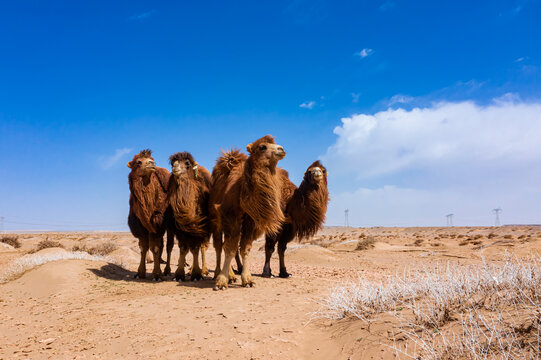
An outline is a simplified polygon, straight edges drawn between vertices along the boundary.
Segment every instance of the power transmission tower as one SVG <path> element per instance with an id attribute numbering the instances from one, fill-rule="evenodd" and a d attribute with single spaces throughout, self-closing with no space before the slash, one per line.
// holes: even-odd
<path id="1" fill-rule="evenodd" d="M 349 213 L 349 209 L 347 209 L 344 211 L 345 215 L 345 226 L 348 227 L 349 227 L 349 221 L 348 217 Z"/>
<path id="2" fill-rule="evenodd" d="M 0 219 L 0 233 L 2 233 L 3 235 L 4 231 L 4 218 L 5 220 L 4 216 L 1 216 Z"/>
<path id="3" fill-rule="evenodd" d="M 447 226 L 454 226 L 453 223 L 453 218 L 454 214 L 447 214 L 446 217 L 447 222 Z"/>
<path id="4" fill-rule="evenodd" d="M 496 227 L 500 226 L 500 220 L 499 215 L 502 211 L 502 209 L 501 208 L 497 208 L 492 210 L 492 211 L 495 215 L 495 225 Z"/>

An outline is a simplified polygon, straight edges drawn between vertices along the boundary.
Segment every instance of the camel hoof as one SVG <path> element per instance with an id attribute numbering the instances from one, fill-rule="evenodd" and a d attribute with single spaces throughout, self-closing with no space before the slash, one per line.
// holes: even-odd
<path id="1" fill-rule="evenodd" d="M 279 275 L 280 278 L 288 278 L 292 276 L 290 273 L 284 272 L 280 272 Z"/>
<path id="2" fill-rule="evenodd" d="M 134 279 L 145 279 L 146 277 L 146 275 L 142 275 L 142 274 L 137 273 L 134 275 Z"/>

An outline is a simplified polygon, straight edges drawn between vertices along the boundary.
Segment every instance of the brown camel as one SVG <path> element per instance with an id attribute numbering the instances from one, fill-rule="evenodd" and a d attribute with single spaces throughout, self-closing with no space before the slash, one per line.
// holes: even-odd
<path id="1" fill-rule="evenodd" d="M 279 277 L 286 278 L 290 276 L 286 269 L 284 258 L 284 254 L 288 243 L 296 237 L 301 239 L 313 236 L 321 229 L 325 220 L 325 216 L 329 199 L 327 184 L 327 170 L 318 160 L 309 166 L 304 175 L 304 178 L 298 189 L 289 179 L 287 173 L 284 169 L 279 169 L 282 176 L 282 205 L 286 216 L 286 220 L 281 229 L 277 234 L 266 234 L 266 239 L 265 248 L 266 258 L 262 276 L 267 278 L 272 276 L 270 265 L 270 260 L 275 248 L 276 243 L 278 243 L 278 249 L 280 268 Z"/>
<path id="2" fill-rule="evenodd" d="M 219 158 L 213 171 L 213 191 L 219 192 L 212 195 L 212 200 L 209 205 L 212 210 L 213 231 L 223 232 L 224 238 L 223 247 L 225 255 L 224 265 L 216 278 L 215 289 L 227 289 L 229 280 L 235 278 L 231 273 L 231 262 L 238 249 L 242 258 L 243 267 L 241 278 L 243 286 L 254 286 L 249 268 L 249 253 L 253 241 L 263 233 L 273 234 L 277 233 L 285 219 L 280 204 L 281 180 L 275 164 L 286 155 L 282 146 L 276 144 L 272 136 L 266 135 L 247 146 L 248 157 L 235 150 L 225 153 Z M 214 240 L 218 257 L 221 252 L 221 236 L 220 241 Z"/>
<path id="3" fill-rule="evenodd" d="M 156 167 L 151 150 L 147 149 L 137 154 L 127 165 L 131 170 L 129 176 L 130 198 L 130 209 L 128 219 L 128 224 L 133 235 L 138 238 L 141 255 L 139 267 L 135 278 L 146 278 L 146 256 L 149 248 L 153 255 L 154 265 L 152 276 L 153 280 L 161 280 L 162 274 L 160 267 L 160 259 L 163 248 L 163 238 L 166 228 L 164 217 L 167 206 L 166 195 L 170 175 L 166 168 Z M 167 264 L 164 270 L 166 276 L 170 271 L 170 251 L 167 255 Z M 168 244 L 173 242 L 173 234 L 168 233 L 167 240 Z"/>
<path id="4" fill-rule="evenodd" d="M 193 256 L 193 263 L 191 271 L 191 281 L 202 279 L 202 275 L 207 273 L 205 253 L 202 251 L 203 269 L 200 268 L 198 259 L 199 251 L 202 247 L 208 247 L 210 232 L 208 220 L 208 211 L 209 191 L 211 184 L 211 175 L 207 169 L 198 165 L 191 154 L 186 152 L 170 155 L 170 163 L 172 167 L 172 176 L 169 182 L 167 197 L 169 206 L 167 212 L 167 229 L 176 235 L 180 251 L 178 267 L 175 273 L 175 280 L 185 281 L 185 273 L 184 269 L 186 256 L 189 250 Z"/>

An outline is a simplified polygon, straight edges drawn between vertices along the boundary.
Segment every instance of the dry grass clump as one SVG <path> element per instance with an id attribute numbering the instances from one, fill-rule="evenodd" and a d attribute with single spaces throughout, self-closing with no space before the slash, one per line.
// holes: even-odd
<path id="1" fill-rule="evenodd" d="M 20 248 L 21 246 L 21 244 L 19 240 L 17 235 L 4 235 L 0 237 L 0 242 L 7 244 L 15 248 Z"/>
<path id="2" fill-rule="evenodd" d="M 509 235 L 505 235 L 504 238 L 505 239 L 513 239 L 513 235 L 507 234 Z"/>
<path id="3" fill-rule="evenodd" d="M 374 248 L 374 244 L 376 243 L 376 239 L 374 237 L 370 236 L 363 239 L 359 239 L 359 240 L 355 249 L 356 250 L 366 250 Z"/>
<path id="4" fill-rule="evenodd" d="M 73 246 L 72 251 L 82 251 L 92 255 L 107 255 L 116 250 L 119 247 L 112 241 L 107 241 L 93 246 L 89 246 L 85 245 L 77 244 Z"/>
<path id="5" fill-rule="evenodd" d="M 464 240 L 460 242 L 459 245 L 460 246 L 464 246 L 469 244 L 470 243 L 469 240 Z"/>
<path id="6" fill-rule="evenodd" d="M 337 288 L 321 301 L 321 308 L 313 316 L 336 319 L 351 315 L 369 323 L 379 314 L 392 311 L 399 322 L 397 334 L 402 342 L 394 342 L 394 348 L 399 356 L 417 359 L 496 359 L 536 358 L 541 351 L 541 257 L 525 261 L 506 256 L 505 262 L 496 264 L 484 263 L 480 266 L 461 266 L 456 264 L 390 277 L 378 283 L 369 282 L 362 279 Z M 397 308 L 405 309 L 398 316 Z"/>
<path id="7" fill-rule="evenodd" d="M 497 237 L 497 234 L 493 233 L 489 233 L 489 235 L 487 237 L 490 239 Z"/>
<path id="8" fill-rule="evenodd" d="M 425 240 L 421 238 L 417 238 L 414 242 L 413 244 L 416 246 L 418 246 L 422 245 L 422 244 L 424 241 Z"/>
<path id="9" fill-rule="evenodd" d="M 28 252 L 30 254 L 34 253 L 41 250 L 48 248 L 64 248 L 64 244 L 63 246 L 60 242 L 53 240 L 51 240 L 47 238 L 47 239 L 40 241 L 34 249 Z"/>

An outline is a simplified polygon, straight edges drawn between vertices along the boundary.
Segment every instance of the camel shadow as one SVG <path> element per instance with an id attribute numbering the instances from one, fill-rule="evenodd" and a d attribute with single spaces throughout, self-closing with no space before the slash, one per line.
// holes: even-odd
<path id="1" fill-rule="evenodd" d="M 142 281 L 134 278 L 136 272 L 130 271 L 123 268 L 117 265 L 113 264 L 107 264 L 102 266 L 98 269 L 94 268 L 87 269 L 97 276 L 103 278 L 111 280 L 124 281 L 130 281 L 128 282 L 137 281 Z"/>

